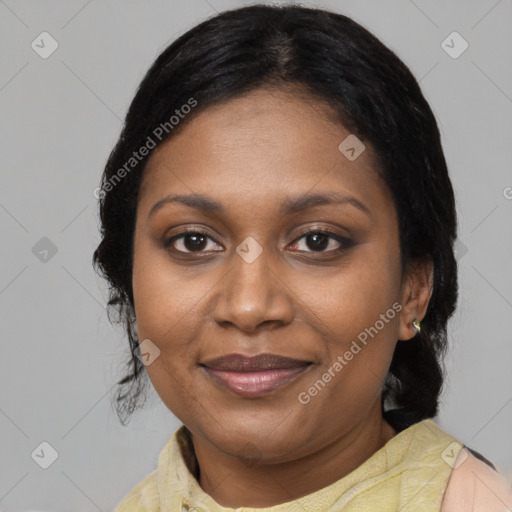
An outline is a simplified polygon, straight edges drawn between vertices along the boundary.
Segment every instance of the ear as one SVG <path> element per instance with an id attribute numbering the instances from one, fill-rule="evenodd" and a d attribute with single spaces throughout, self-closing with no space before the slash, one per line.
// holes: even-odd
<path id="1" fill-rule="evenodd" d="M 398 331 L 398 340 L 408 340 L 414 337 L 416 334 L 412 323 L 415 319 L 422 320 L 426 313 L 432 292 L 434 273 L 434 268 L 431 260 L 420 260 L 409 264 L 402 281 L 401 300 L 402 309 L 400 313 Z"/>

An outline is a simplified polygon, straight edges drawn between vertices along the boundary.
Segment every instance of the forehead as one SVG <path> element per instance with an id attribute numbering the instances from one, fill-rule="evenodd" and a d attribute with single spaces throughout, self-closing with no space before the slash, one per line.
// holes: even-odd
<path id="1" fill-rule="evenodd" d="M 173 192 L 206 194 L 236 204 L 235 197 L 261 205 L 278 201 L 289 193 L 302 193 L 318 189 L 351 194 L 360 198 L 364 197 L 373 202 L 389 198 L 389 194 L 377 171 L 377 160 L 371 146 L 366 142 L 360 156 L 353 160 L 347 157 L 345 140 L 352 141 L 354 136 L 336 119 L 334 112 L 325 104 L 302 93 L 273 89 L 258 89 L 246 95 L 206 109 L 200 112 L 181 130 L 154 150 L 146 166 L 140 195 L 141 203 L 158 201 L 164 194 Z"/>

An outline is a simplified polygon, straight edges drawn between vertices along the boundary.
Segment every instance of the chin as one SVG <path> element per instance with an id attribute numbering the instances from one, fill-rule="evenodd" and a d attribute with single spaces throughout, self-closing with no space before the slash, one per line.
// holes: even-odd
<path id="1" fill-rule="evenodd" d="M 276 461 L 282 462 L 289 458 L 291 459 L 295 458 L 294 454 L 304 446 L 304 440 L 300 439 L 290 431 L 283 430 L 278 433 L 274 432 L 270 429 L 256 426 L 244 428 L 237 426 L 236 431 L 232 430 L 233 426 L 232 424 L 230 430 L 218 430 L 215 432 L 205 433 L 212 444 L 220 451 L 228 455 L 257 462 L 258 460 L 267 462 Z M 294 433 L 297 434 L 297 429 L 294 429 Z"/>

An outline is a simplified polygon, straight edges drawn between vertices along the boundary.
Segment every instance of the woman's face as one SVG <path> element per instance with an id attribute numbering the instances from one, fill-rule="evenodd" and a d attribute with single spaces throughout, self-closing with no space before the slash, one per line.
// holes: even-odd
<path id="1" fill-rule="evenodd" d="M 360 147 L 350 150 L 349 132 L 331 120 L 323 104 L 289 93 L 259 89 L 242 98 L 203 111 L 171 139 L 154 150 L 147 164 L 139 198 L 134 243 L 133 286 L 138 335 L 151 355 L 146 370 L 155 389 L 168 408 L 198 437 L 225 454 L 281 461 L 292 460 L 318 450 L 360 425 L 381 417 L 380 395 L 397 339 L 412 338 L 408 280 L 401 276 L 398 223 L 391 195 L 377 173 L 375 157 L 369 144 L 355 160 Z M 247 357 L 268 353 L 294 361 L 264 358 L 259 361 L 266 370 L 228 356 L 236 354 Z M 184 201 L 171 201 L 170 197 L 180 195 Z"/>

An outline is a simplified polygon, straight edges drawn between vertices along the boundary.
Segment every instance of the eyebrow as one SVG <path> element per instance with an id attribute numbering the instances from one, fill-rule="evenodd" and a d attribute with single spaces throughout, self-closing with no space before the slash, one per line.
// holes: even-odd
<path id="1" fill-rule="evenodd" d="M 353 206 L 364 212 L 369 216 L 371 215 L 369 208 L 356 198 L 352 196 L 341 196 L 335 193 L 318 193 L 316 194 L 303 194 L 287 198 L 283 203 L 280 210 L 280 214 L 284 215 L 288 215 L 300 212 L 319 205 L 340 204 L 348 204 Z M 211 214 L 221 214 L 225 213 L 225 209 L 221 203 L 209 197 L 199 194 L 191 194 L 189 195 L 170 195 L 163 198 L 153 205 L 148 215 L 149 218 L 165 205 L 172 203 L 180 203 L 203 212 Z"/>

